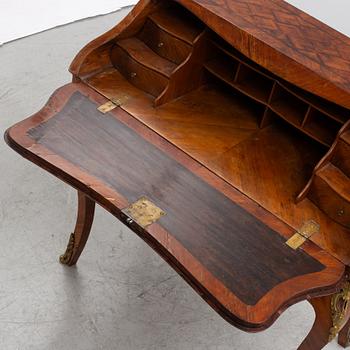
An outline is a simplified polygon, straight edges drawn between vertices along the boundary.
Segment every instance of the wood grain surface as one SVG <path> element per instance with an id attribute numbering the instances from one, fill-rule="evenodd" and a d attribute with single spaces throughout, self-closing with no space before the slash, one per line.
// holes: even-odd
<path id="1" fill-rule="evenodd" d="M 152 98 L 130 84 L 115 70 L 111 69 L 88 79 L 87 83 L 109 99 L 120 99 L 124 101 L 122 108 L 208 168 L 296 230 L 300 228 L 305 221 L 312 219 L 320 224 L 320 233 L 315 235 L 310 239 L 346 264 L 350 264 L 350 253 L 348 247 L 350 243 L 350 231 L 332 220 L 311 201 L 307 198 L 299 202 L 294 201 L 310 178 L 314 167 L 328 151 L 292 129 L 276 116 L 272 115 L 269 123 L 261 130 L 259 126 L 264 110 L 259 104 L 255 104 L 244 96 L 217 84 L 204 86 L 176 100 L 155 109 Z"/>
<path id="2" fill-rule="evenodd" d="M 350 90 L 350 39 L 314 18 L 282 0 L 267 1 L 263 0 L 176 0 L 189 9 L 218 34 L 245 55 L 265 68 L 290 82 L 329 100 L 350 108 L 349 96 Z"/>

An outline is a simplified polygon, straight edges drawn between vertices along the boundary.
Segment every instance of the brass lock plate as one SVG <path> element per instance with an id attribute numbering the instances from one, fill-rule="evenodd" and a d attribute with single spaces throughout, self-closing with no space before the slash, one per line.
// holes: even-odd
<path id="1" fill-rule="evenodd" d="M 141 197 L 141 198 L 122 211 L 127 215 L 127 216 L 136 222 L 142 227 L 144 228 L 154 223 L 159 220 L 163 216 L 167 214 L 164 211 L 149 200 L 145 197 Z"/>

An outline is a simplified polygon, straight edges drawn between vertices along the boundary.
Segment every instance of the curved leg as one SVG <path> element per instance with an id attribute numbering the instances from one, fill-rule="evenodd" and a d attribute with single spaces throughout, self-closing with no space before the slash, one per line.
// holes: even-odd
<path id="1" fill-rule="evenodd" d="M 348 275 L 346 275 L 346 279 L 338 292 L 332 295 L 328 296 L 311 299 L 310 302 L 314 308 L 316 315 L 315 321 L 311 330 L 308 335 L 298 349 L 299 350 L 320 350 L 329 342 L 334 339 L 339 332 L 339 341 L 345 344 L 348 337 L 348 332 L 350 324 L 347 320 L 350 302 L 350 284 Z"/>
<path id="2" fill-rule="evenodd" d="M 310 301 L 315 311 L 316 317 L 313 326 L 311 330 L 303 342 L 298 348 L 298 350 L 319 350 L 323 348 L 329 342 L 329 338 L 330 330 L 333 324 L 331 309 L 332 296 L 327 296 L 325 297 L 315 298 Z"/>
<path id="3" fill-rule="evenodd" d="M 78 191 L 78 214 L 76 224 L 74 231 L 71 235 L 67 247 L 66 252 L 60 256 L 60 262 L 66 265 L 71 266 L 76 264 L 84 248 L 89 236 L 94 216 L 95 202 L 89 198 L 83 193 L 80 191 Z"/>
<path id="4" fill-rule="evenodd" d="M 338 344 L 345 348 L 349 346 L 350 346 L 350 318 L 339 333 L 338 338 Z"/>

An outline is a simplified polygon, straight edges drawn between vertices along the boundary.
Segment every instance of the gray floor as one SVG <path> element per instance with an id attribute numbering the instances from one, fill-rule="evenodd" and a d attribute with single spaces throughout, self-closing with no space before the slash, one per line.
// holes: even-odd
<path id="1" fill-rule="evenodd" d="M 307 333 L 313 322 L 313 309 L 305 302 L 295 305 L 285 312 L 269 330 L 258 334 L 247 334 L 232 327 L 222 319 L 170 268 L 143 242 L 106 212 L 98 208 L 92 234 L 81 260 L 76 268 L 65 268 L 57 262 L 58 255 L 64 250 L 75 221 L 76 199 L 75 192 L 55 178 L 23 159 L 7 147 L 4 142 L 0 142 L 0 350 L 30 349 L 57 350 L 73 349 L 78 350 L 114 349 L 227 350 L 239 349 L 262 350 L 294 350 Z M 129 11 L 125 9 L 116 13 L 71 24 L 7 44 L 0 48 L 0 134 L 11 125 L 38 110 L 56 88 L 70 81 L 70 76 L 66 69 L 74 56 L 83 45 L 118 22 Z M 334 341 L 327 349 L 339 349 Z"/>

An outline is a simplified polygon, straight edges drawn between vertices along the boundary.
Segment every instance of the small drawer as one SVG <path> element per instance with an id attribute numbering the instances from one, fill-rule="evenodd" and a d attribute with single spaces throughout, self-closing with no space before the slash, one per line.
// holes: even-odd
<path id="1" fill-rule="evenodd" d="M 160 56 L 173 62 L 177 64 L 181 64 L 188 57 L 192 50 L 192 46 L 179 39 L 164 31 L 155 24 L 152 20 L 148 19 L 144 27 L 140 33 L 139 38 L 143 41 L 155 52 Z"/>
<path id="2" fill-rule="evenodd" d="M 162 75 L 150 69 L 139 63 L 130 57 L 123 49 L 116 45 L 111 52 L 111 60 L 113 65 L 127 80 L 138 88 L 156 97 L 161 94 L 168 84 L 169 80 Z"/>

